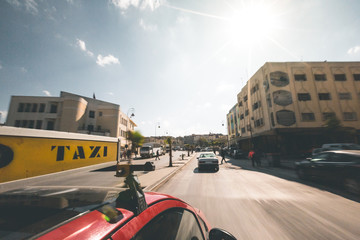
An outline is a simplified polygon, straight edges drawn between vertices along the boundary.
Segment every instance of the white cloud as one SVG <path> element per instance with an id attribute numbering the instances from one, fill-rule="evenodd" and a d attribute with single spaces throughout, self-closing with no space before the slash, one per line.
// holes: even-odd
<path id="1" fill-rule="evenodd" d="M 77 39 L 77 44 L 80 48 L 81 50 L 87 53 L 87 55 L 92 56 L 94 55 L 91 51 L 87 50 L 85 42 L 79 39 Z"/>
<path id="2" fill-rule="evenodd" d="M 20 70 L 21 72 L 26 73 L 27 71 L 28 70 L 24 67 L 21 67 Z"/>
<path id="3" fill-rule="evenodd" d="M 147 9 L 151 9 L 149 10 L 153 11 L 158 8 L 161 4 L 162 1 L 158 0 L 111 0 L 110 2 L 116 7 L 122 10 L 126 10 L 130 7 L 140 8 L 142 10 Z"/>
<path id="4" fill-rule="evenodd" d="M 143 0 L 141 5 L 141 9 L 151 8 L 149 9 L 153 11 L 156 9 L 161 5 L 160 0 Z"/>
<path id="5" fill-rule="evenodd" d="M 155 31 L 157 30 L 157 26 L 156 25 L 146 24 L 143 19 L 140 19 L 139 25 L 146 31 Z"/>
<path id="6" fill-rule="evenodd" d="M 8 3 L 16 7 L 19 7 L 20 6 L 20 2 L 17 0 L 7 0 Z"/>
<path id="7" fill-rule="evenodd" d="M 105 65 L 114 64 L 120 64 L 119 60 L 115 57 L 113 55 L 109 55 L 104 57 L 102 55 L 98 55 L 96 63 L 100 66 L 104 67 Z"/>
<path id="8" fill-rule="evenodd" d="M 52 96 L 50 92 L 46 90 L 43 90 L 43 93 L 47 96 Z"/>
<path id="9" fill-rule="evenodd" d="M 22 7 L 24 6 L 26 11 L 34 15 L 37 15 L 39 11 L 38 10 L 38 5 L 35 0 L 26 0 L 22 2 L 24 3 L 20 3 L 20 1 L 16 0 L 7 0 L 7 2 L 15 7 Z"/>
<path id="10" fill-rule="evenodd" d="M 114 6 L 119 8 L 123 10 L 125 10 L 129 8 L 131 6 L 138 7 L 139 5 L 139 0 L 111 0 L 111 2 Z"/>
<path id="11" fill-rule="evenodd" d="M 107 94 L 113 96 L 115 94 L 112 92 L 107 92 Z"/>
<path id="12" fill-rule="evenodd" d="M 350 55 L 357 54 L 359 51 L 360 53 L 360 46 L 356 46 L 351 48 L 346 52 Z"/>

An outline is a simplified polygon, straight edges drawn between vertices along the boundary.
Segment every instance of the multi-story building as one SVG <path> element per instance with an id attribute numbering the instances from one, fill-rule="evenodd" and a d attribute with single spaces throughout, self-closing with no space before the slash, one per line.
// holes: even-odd
<path id="1" fill-rule="evenodd" d="M 235 106 L 230 110 L 227 117 L 229 135 L 235 136 L 237 146 L 247 150 L 253 145 L 267 152 L 275 152 L 292 153 L 304 151 L 313 147 L 317 147 L 323 143 L 333 141 L 344 141 L 359 142 L 360 130 L 360 62 L 286 62 L 282 63 L 268 62 L 263 65 L 246 83 L 237 96 L 238 114 Z M 324 125 L 327 119 L 335 117 L 339 120 L 344 129 L 349 129 L 352 134 L 344 134 L 336 139 L 328 139 Z M 236 137 L 236 128 L 240 134 Z"/>
<path id="2" fill-rule="evenodd" d="M 10 126 L 39 129 L 51 130 L 109 136 L 120 138 L 122 145 L 126 145 L 126 131 L 133 131 L 136 124 L 124 113 L 120 109 L 119 105 L 99 100 L 94 97 L 90 98 L 66 92 L 61 92 L 59 97 L 20 96 L 12 96 L 5 125 Z"/>
<path id="3" fill-rule="evenodd" d="M 213 141 L 217 141 L 226 142 L 227 140 L 227 136 L 222 134 L 210 133 L 209 134 L 205 134 L 201 135 L 197 134 L 193 134 L 188 136 L 184 136 L 183 140 L 184 144 L 196 145 L 199 141 L 200 139 L 204 139 L 209 142 Z"/>

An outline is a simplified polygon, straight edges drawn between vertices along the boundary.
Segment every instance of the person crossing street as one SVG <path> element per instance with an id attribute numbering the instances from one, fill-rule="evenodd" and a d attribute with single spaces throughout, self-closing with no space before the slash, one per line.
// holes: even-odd
<path id="1" fill-rule="evenodd" d="M 160 160 L 159 155 L 159 150 L 156 151 L 156 156 L 155 160 Z"/>
<path id="2" fill-rule="evenodd" d="M 226 164 L 227 163 L 225 157 L 225 150 L 223 149 L 221 149 L 221 154 L 222 158 L 221 163 L 222 165 L 224 160 Z"/>

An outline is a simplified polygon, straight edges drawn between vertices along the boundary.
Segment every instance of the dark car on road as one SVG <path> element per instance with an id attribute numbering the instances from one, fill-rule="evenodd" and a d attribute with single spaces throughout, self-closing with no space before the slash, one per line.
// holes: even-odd
<path id="1" fill-rule="evenodd" d="M 331 151 L 322 152 L 304 160 L 296 163 L 295 165 L 297 174 L 300 179 L 317 179 L 322 181 L 331 183 L 340 184 L 345 187 L 346 190 L 352 193 L 360 194 L 360 150 L 333 150 Z"/>

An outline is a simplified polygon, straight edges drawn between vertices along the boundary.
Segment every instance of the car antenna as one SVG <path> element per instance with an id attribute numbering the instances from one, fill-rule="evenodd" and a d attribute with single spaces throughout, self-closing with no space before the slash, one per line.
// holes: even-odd
<path id="1" fill-rule="evenodd" d="M 155 171 L 155 166 L 153 162 L 147 162 L 143 165 L 121 164 L 117 165 L 116 173 L 115 177 L 125 177 L 124 182 L 128 188 L 127 190 L 120 192 L 116 200 L 116 203 L 119 207 L 127 209 L 131 211 L 136 215 L 138 215 L 142 212 L 148 207 L 145 198 L 145 196 L 140 183 L 137 176 L 132 173 L 135 171 Z"/>

